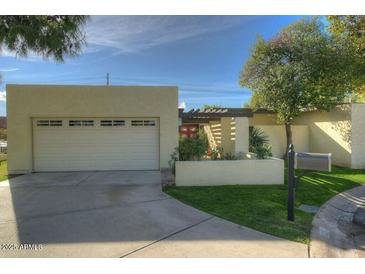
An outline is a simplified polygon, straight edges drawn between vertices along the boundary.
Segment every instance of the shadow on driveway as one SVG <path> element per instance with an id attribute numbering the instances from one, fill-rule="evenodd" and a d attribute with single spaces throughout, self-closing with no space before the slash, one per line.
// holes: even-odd
<path id="1" fill-rule="evenodd" d="M 307 246 L 288 241 L 222 220 L 188 206 L 174 199 L 162 192 L 160 171 L 114 171 L 112 172 L 75 172 L 53 173 L 34 173 L 13 178 L 8 181 L 0 182 L 0 243 L 10 244 L 13 248 L 1 248 L 0 257 L 122 257 L 126 256 L 147 257 L 307 257 Z M 37 249 L 19 250 L 19 244 L 30 244 L 37 245 Z"/>

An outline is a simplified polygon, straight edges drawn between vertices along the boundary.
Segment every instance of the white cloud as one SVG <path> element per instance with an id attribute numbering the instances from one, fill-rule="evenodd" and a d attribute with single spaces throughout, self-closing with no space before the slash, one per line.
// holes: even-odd
<path id="1" fill-rule="evenodd" d="M 12 72 L 17 71 L 20 69 L 18 68 L 3 68 L 5 69 L 0 69 L 0 72 Z"/>
<path id="2" fill-rule="evenodd" d="M 254 17 L 246 16 L 92 16 L 85 26 L 87 46 L 82 49 L 83 53 L 91 53 L 100 51 L 106 48 L 110 48 L 114 49 L 116 54 L 125 53 L 140 53 L 147 49 L 162 45 L 187 39 L 198 38 L 206 34 L 220 31 L 243 24 L 254 19 Z M 0 49 L 0 56 L 16 57 L 25 61 L 34 62 L 45 61 L 45 59 L 33 52 L 29 52 L 28 57 L 20 57 L 15 53 L 4 48 Z"/>
<path id="3" fill-rule="evenodd" d="M 24 56 L 19 56 L 16 52 L 8 50 L 8 49 L 1 48 L 0 51 L 0 56 L 3 57 L 11 57 L 16 58 L 23 61 L 32 62 L 36 62 L 43 61 L 46 59 L 44 58 L 32 51 L 29 51 L 26 57 Z M 1 70 L 4 71 L 6 70 Z M 19 70 L 18 68 L 17 70 Z"/>
<path id="4" fill-rule="evenodd" d="M 200 36 L 209 33 L 219 31 L 236 26 L 243 23 L 244 21 L 251 20 L 250 17 L 228 16 L 92 16 L 86 27 L 87 39 L 89 46 L 89 51 L 101 50 L 103 47 L 107 47 L 116 49 L 118 53 L 138 53 L 144 50 L 157 46 Z"/>
<path id="5" fill-rule="evenodd" d="M 182 108 L 185 109 L 186 108 L 186 104 L 183 100 L 183 102 L 179 103 L 178 108 Z"/>
<path id="6" fill-rule="evenodd" d="M 5 102 L 6 100 L 6 91 L 0 91 L 0 102 Z"/>

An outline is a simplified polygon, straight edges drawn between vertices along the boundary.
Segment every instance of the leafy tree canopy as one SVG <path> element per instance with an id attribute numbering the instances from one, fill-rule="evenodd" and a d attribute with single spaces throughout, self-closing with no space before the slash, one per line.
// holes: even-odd
<path id="1" fill-rule="evenodd" d="M 337 38 L 346 40 L 347 43 L 351 43 L 356 48 L 354 48 L 357 52 L 359 54 L 363 57 L 365 57 L 365 16 L 359 15 L 344 15 L 340 16 L 326 16 L 329 23 L 329 31 Z"/>
<path id="2" fill-rule="evenodd" d="M 353 59 L 348 51 L 334 41 L 324 30 L 323 26 L 318 19 L 314 18 L 309 20 L 302 20 L 290 25 L 269 41 L 259 37 L 252 51 L 251 57 L 245 64 L 240 76 L 240 84 L 251 89 L 259 101 L 267 108 L 277 111 L 281 122 L 289 123 L 305 109 L 314 108 L 321 110 L 329 110 L 333 106 L 343 100 L 346 95 L 352 91 L 351 73 L 343 68 L 351 65 Z"/>
<path id="3" fill-rule="evenodd" d="M 265 41 L 262 37 L 258 37 L 256 44 L 252 49 L 251 56 L 244 66 L 240 76 L 240 85 L 252 90 L 257 102 L 256 107 L 264 107 L 277 112 L 279 121 L 287 125 L 287 142 L 291 144 L 291 130 L 290 125 L 293 119 L 299 115 L 303 110 L 314 109 L 329 111 L 335 105 L 342 101 L 354 88 L 353 76 L 354 64 L 354 58 L 350 50 L 341 43 L 337 43 L 326 30 L 317 17 L 306 20 L 302 20 L 288 26 L 269 41 Z"/>
<path id="4" fill-rule="evenodd" d="M 251 96 L 250 100 L 248 104 L 249 107 L 255 110 L 257 109 L 264 108 L 268 108 L 268 107 L 265 103 L 265 101 L 259 96 L 262 94 L 254 92 L 253 92 Z"/>
<path id="5" fill-rule="evenodd" d="M 52 58 L 59 62 L 63 62 L 66 55 L 69 56 L 75 56 L 79 54 L 82 46 L 85 42 L 85 35 L 83 31 L 83 27 L 88 17 L 86 16 L 76 16 L 57 15 L 53 16 L 0 16 L 0 44 L 1 48 L 15 53 L 20 56 L 26 57 L 30 51 L 47 58 Z"/>
<path id="6" fill-rule="evenodd" d="M 337 42 L 342 43 L 351 51 L 356 60 L 357 69 L 352 72 L 354 77 L 354 82 L 356 87 L 352 95 L 352 101 L 357 102 L 365 102 L 365 33 L 365 16 L 359 15 L 345 15 L 341 16 L 326 16 L 329 23 L 328 31 L 329 31 Z"/>

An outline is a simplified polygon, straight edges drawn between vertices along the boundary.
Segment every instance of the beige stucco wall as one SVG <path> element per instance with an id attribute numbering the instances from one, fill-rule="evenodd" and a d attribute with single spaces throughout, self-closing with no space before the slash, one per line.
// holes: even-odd
<path id="1" fill-rule="evenodd" d="M 221 146 L 221 125 L 220 121 L 210 121 L 208 125 L 210 129 L 211 135 L 212 133 L 212 138 L 213 138 L 215 143 L 217 146 Z"/>
<path id="2" fill-rule="evenodd" d="M 332 153 L 332 163 L 340 166 L 351 167 L 351 105 L 341 105 L 329 112 L 308 112 L 304 113 L 295 119 L 294 123 L 298 125 L 309 125 L 310 151 L 312 152 L 327 153 Z"/>
<path id="3" fill-rule="evenodd" d="M 11 174 L 32 172 L 32 126 L 31 119 L 35 117 L 152 117 L 160 118 L 160 168 L 168 168 L 170 156 L 174 149 L 178 144 L 178 92 L 177 87 L 154 87 L 132 86 L 60 86 L 38 85 L 7 85 L 8 152 L 8 169 Z"/>
<path id="4" fill-rule="evenodd" d="M 272 152 L 274 157 L 282 158 L 286 151 L 286 134 L 285 127 L 281 125 L 256 125 L 257 128 L 261 128 L 268 137 L 269 138 L 269 142 L 272 147 Z M 293 143 L 296 151 L 309 152 L 309 131 L 308 126 L 304 125 L 292 125 Z"/>
<path id="5" fill-rule="evenodd" d="M 351 137 L 352 154 L 351 155 L 351 167 L 359 169 L 365 169 L 365 104 L 352 104 L 351 113 L 352 128 Z"/>
<path id="6" fill-rule="evenodd" d="M 270 158 L 271 159 L 259 160 L 235 160 L 201 161 L 176 161 L 176 172 L 175 181 L 177 186 L 201 186 L 224 185 L 253 185 L 282 184 L 284 183 L 284 161 L 280 159 Z"/>
<path id="7" fill-rule="evenodd" d="M 247 117 L 235 117 L 237 118 L 229 117 L 223 117 L 218 121 L 211 121 L 208 125 L 211 133 L 211 137 L 213 138 L 216 145 L 222 148 L 224 154 L 230 153 L 231 154 L 237 154 L 244 153 L 248 152 L 249 142 L 249 121 Z M 237 140 L 237 135 L 239 137 Z"/>
<path id="8" fill-rule="evenodd" d="M 351 114 L 351 105 L 347 104 L 338 106 L 329 112 L 312 111 L 303 113 L 293 121 L 293 142 L 296 150 L 306 150 L 307 145 L 310 152 L 332 153 L 332 160 L 333 164 L 341 166 L 351 167 Z M 271 113 L 259 113 L 250 118 L 250 126 L 259 126 L 278 125 L 276 119 L 276 115 Z M 282 151 L 282 148 L 286 142 L 282 137 L 272 137 L 275 141 L 275 149 L 273 144 L 274 156 L 279 157 L 278 151 Z M 296 126 L 308 126 L 308 145 L 305 141 L 301 140 L 301 130 L 296 130 Z M 274 136 L 282 136 L 282 133 L 275 132 Z M 284 129 L 276 130 L 285 133 Z"/>
<path id="9" fill-rule="evenodd" d="M 253 117 L 250 117 L 249 120 L 249 124 L 250 126 L 263 125 L 277 125 L 277 116 L 276 114 L 268 113 L 254 113 Z"/>
<path id="10" fill-rule="evenodd" d="M 243 153 L 247 153 L 249 150 L 249 122 L 247 117 L 237 117 L 233 119 L 236 121 L 235 122 L 235 126 L 234 131 L 235 132 L 234 139 L 234 153 L 237 155 Z"/>
<path id="11" fill-rule="evenodd" d="M 229 117 L 222 117 L 221 120 L 221 147 L 223 150 L 223 154 L 230 153 L 234 153 L 235 149 L 235 138 L 234 140 L 235 134 L 235 122 L 233 118 Z"/>

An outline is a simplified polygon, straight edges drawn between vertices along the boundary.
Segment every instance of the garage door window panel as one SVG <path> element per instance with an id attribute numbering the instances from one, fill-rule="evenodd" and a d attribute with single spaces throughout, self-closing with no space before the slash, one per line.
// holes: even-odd
<path id="1" fill-rule="evenodd" d="M 131 123 L 132 126 L 135 127 L 139 126 L 143 126 L 143 120 L 132 120 Z"/>
<path id="2" fill-rule="evenodd" d="M 114 120 L 113 122 L 113 126 L 114 126 L 118 127 L 125 126 L 125 120 Z"/>
<path id="3" fill-rule="evenodd" d="M 50 126 L 53 127 L 62 127 L 62 120 L 50 120 Z"/>
<path id="4" fill-rule="evenodd" d="M 111 127 L 113 124 L 112 120 L 101 120 L 100 122 L 100 126 L 105 127 Z"/>
<path id="5" fill-rule="evenodd" d="M 134 126 L 155 126 L 156 124 L 155 120 L 132 120 L 131 125 Z"/>
<path id="6" fill-rule="evenodd" d="M 144 120 L 144 126 L 155 126 L 155 121 L 153 120 Z"/>
<path id="7" fill-rule="evenodd" d="M 69 127 L 93 127 L 94 125 L 94 120 L 69 120 Z"/>
<path id="8" fill-rule="evenodd" d="M 82 126 L 94 126 L 94 121 L 92 120 L 82 120 Z"/>
<path id="9" fill-rule="evenodd" d="M 40 127 L 62 127 L 62 120 L 37 120 L 37 126 Z"/>
<path id="10" fill-rule="evenodd" d="M 40 127 L 49 126 L 49 120 L 38 120 L 37 122 L 37 126 Z"/>

